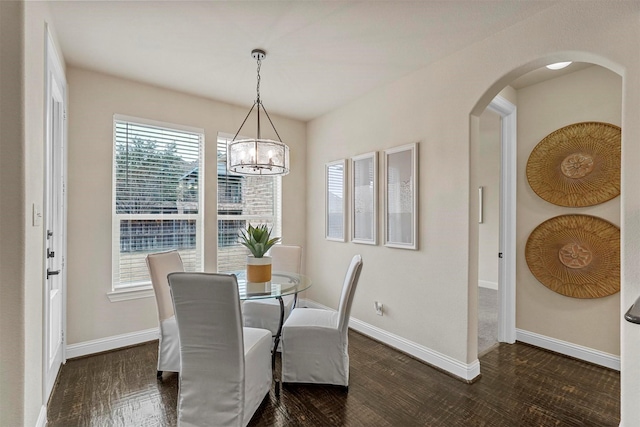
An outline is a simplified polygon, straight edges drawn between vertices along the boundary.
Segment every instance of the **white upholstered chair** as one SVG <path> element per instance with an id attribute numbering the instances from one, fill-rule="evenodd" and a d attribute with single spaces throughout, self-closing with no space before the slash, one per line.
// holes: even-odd
<path id="1" fill-rule="evenodd" d="M 274 337 L 277 332 L 280 320 L 280 305 L 278 299 L 274 298 L 253 300 L 243 302 L 242 309 L 245 326 L 268 329 Z M 278 244 L 273 246 L 267 254 L 272 257 L 272 270 L 300 273 L 301 269 L 302 255 L 302 247 L 293 245 L 282 245 Z M 286 320 L 290 313 L 294 304 L 295 297 L 292 295 L 282 297 L 284 305 L 284 320 Z"/>
<path id="2" fill-rule="evenodd" d="M 234 275 L 207 273 L 172 273 L 168 278 L 172 293 L 180 338 L 180 346 L 182 366 L 179 382 L 178 411 L 178 427 L 210 426 L 246 426 L 269 391 L 273 380 L 271 364 L 271 335 L 268 330 L 242 327 L 242 323 L 237 281 Z"/>
<path id="3" fill-rule="evenodd" d="M 362 259 L 360 255 L 355 255 L 351 261 L 344 280 L 338 311 L 308 308 L 295 308 L 283 326 L 282 335 L 282 383 L 314 383 L 338 385 L 348 387 L 349 379 L 348 324 L 352 302 L 362 267 Z"/>
<path id="4" fill-rule="evenodd" d="M 155 295 L 156 298 L 160 332 L 158 354 L 157 377 L 161 379 L 163 371 L 174 372 L 180 372 L 180 345 L 178 331 L 174 314 L 174 310 L 167 278 L 168 273 L 184 271 L 183 263 L 178 251 L 172 251 L 150 254 L 146 257 L 146 261 Z"/>

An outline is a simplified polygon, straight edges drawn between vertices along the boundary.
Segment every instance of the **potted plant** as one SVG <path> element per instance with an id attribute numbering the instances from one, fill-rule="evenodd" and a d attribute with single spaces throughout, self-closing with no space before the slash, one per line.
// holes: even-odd
<path id="1" fill-rule="evenodd" d="M 241 230 L 240 239 L 240 243 L 249 249 L 251 253 L 247 259 L 247 282 L 269 282 L 271 279 L 271 257 L 264 255 L 275 244 L 280 241 L 279 237 L 271 238 L 271 231 L 265 223 L 254 227 L 250 223 L 247 230 Z"/>

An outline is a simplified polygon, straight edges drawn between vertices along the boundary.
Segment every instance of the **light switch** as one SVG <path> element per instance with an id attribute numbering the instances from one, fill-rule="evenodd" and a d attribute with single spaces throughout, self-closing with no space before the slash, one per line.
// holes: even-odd
<path id="1" fill-rule="evenodd" d="M 39 204 L 33 203 L 32 214 L 32 226 L 37 227 L 41 226 L 42 222 L 42 213 L 41 208 Z"/>

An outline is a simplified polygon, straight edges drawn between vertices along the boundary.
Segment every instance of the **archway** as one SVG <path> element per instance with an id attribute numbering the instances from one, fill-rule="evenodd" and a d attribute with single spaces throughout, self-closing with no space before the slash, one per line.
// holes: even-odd
<path id="1" fill-rule="evenodd" d="M 501 231 L 507 234 L 501 236 L 500 251 L 503 255 L 501 270 L 514 269 L 513 279 L 502 277 L 501 284 L 507 289 L 502 289 L 500 309 L 503 321 L 513 314 L 513 341 L 501 333 L 500 342 L 513 342 L 515 339 L 615 369 L 619 369 L 619 333 L 614 334 L 616 339 L 605 344 L 591 338 L 585 339 L 580 332 L 571 333 L 570 320 L 564 332 L 561 327 L 556 327 L 557 331 L 548 334 L 549 325 L 543 325 L 544 321 L 540 322 L 540 326 L 531 327 L 531 321 L 519 319 L 520 324 L 516 339 L 515 332 L 516 282 L 521 286 L 523 281 L 526 289 L 528 278 L 522 279 L 529 273 L 523 261 L 523 245 L 535 222 L 565 213 L 582 213 L 603 216 L 612 223 L 620 224 L 620 198 L 614 199 L 617 206 L 611 209 L 611 201 L 606 207 L 600 206 L 575 212 L 560 209 L 543 201 L 538 201 L 533 210 L 538 211 L 539 215 L 530 217 L 519 215 L 517 227 L 515 221 L 516 211 L 515 191 L 512 193 L 501 191 L 501 213 L 508 212 L 509 205 L 513 202 L 513 216 L 501 220 Z M 618 81 L 614 96 L 617 110 L 610 115 L 603 114 L 604 109 L 596 108 L 589 112 L 569 113 L 557 120 L 549 120 L 549 129 L 544 130 L 544 126 L 540 126 L 541 136 L 531 136 L 525 147 L 521 147 L 517 155 L 518 171 L 512 171 L 511 179 L 504 169 L 501 174 L 502 187 L 508 187 L 518 181 L 518 209 L 523 209 L 520 205 L 524 196 L 533 199 L 537 197 L 529 188 L 525 187 L 524 167 L 527 154 L 522 153 L 531 148 L 531 139 L 537 142 L 553 130 L 559 127 L 564 119 L 567 124 L 580 121 L 603 121 L 621 125 L 622 85 L 621 76 L 601 61 L 594 61 L 591 54 L 567 54 L 566 58 L 576 61 L 588 61 L 599 67 L 593 67 L 604 71 L 598 75 L 614 76 Z M 537 68 L 540 61 L 552 63 L 558 59 L 558 55 L 530 63 L 516 72 L 509 73 L 501 79 L 503 86 L 495 85 L 484 94 L 471 113 L 471 137 L 470 146 L 472 151 L 477 148 L 479 143 L 478 118 L 502 88 L 511 83 L 515 78 Z M 578 307 L 578 310 L 572 308 L 554 318 L 565 319 L 568 312 L 572 311 L 578 322 L 575 312 L 587 307 L 591 314 L 600 301 L 579 302 L 555 295 L 538 283 L 534 293 L 536 298 L 546 292 L 552 295 L 543 295 L 555 311 L 569 307 Z M 473 324 L 475 315 L 473 304 L 477 304 L 477 294 L 473 294 L 479 278 L 470 273 L 469 290 L 470 299 L 469 316 L 469 334 L 470 352 L 477 337 L 472 336 L 477 332 L 477 325 Z M 615 323 L 616 333 L 619 328 L 619 293 L 616 299 L 610 299 L 602 311 L 608 311 L 608 316 L 604 322 L 610 325 Z M 470 217 L 470 250 L 478 256 L 478 234 L 477 218 Z M 472 155 L 471 168 L 471 186 L 469 194 L 478 194 L 473 176 L 482 165 L 474 164 Z M 503 145 L 502 157 L 510 157 L 509 148 L 516 148 Z M 480 202 L 478 197 L 472 204 L 469 213 L 473 213 Z M 525 294 L 519 289 L 519 299 L 531 298 L 531 293 Z M 554 317 L 542 311 L 542 317 L 552 322 Z M 587 327 L 592 337 L 597 326 Z M 515 242 L 519 242 L 509 250 L 508 241 Z M 542 306 L 538 301 L 534 301 L 537 308 Z M 509 230 L 512 225 L 514 235 L 510 235 Z M 516 264 L 518 269 L 517 280 L 515 273 Z M 513 224 L 506 226 L 512 218 Z M 613 211 L 613 217 L 606 217 Z M 564 323 L 556 320 L 556 325 Z M 618 311 L 613 313 L 614 305 Z M 615 351 L 609 350 L 617 345 Z M 580 108 L 584 110 L 584 101 Z M 503 161 L 502 168 L 507 167 Z M 514 299 L 508 299 L 511 294 Z M 511 256 L 513 261 L 509 262 Z"/>

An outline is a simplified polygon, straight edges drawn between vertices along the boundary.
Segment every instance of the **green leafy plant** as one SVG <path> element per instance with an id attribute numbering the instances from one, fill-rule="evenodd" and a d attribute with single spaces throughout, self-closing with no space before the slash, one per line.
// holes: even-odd
<path id="1" fill-rule="evenodd" d="M 262 224 L 255 227 L 254 228 L 250 223 L 247 230 L 241 230 L 240 239 L 243 246 L 247 247 L 255 258 L 262 258 L 267 251 L 275 244 L 280 241 L 280 237 L 270 238 L 271 232 L 266 224 Z"/>

